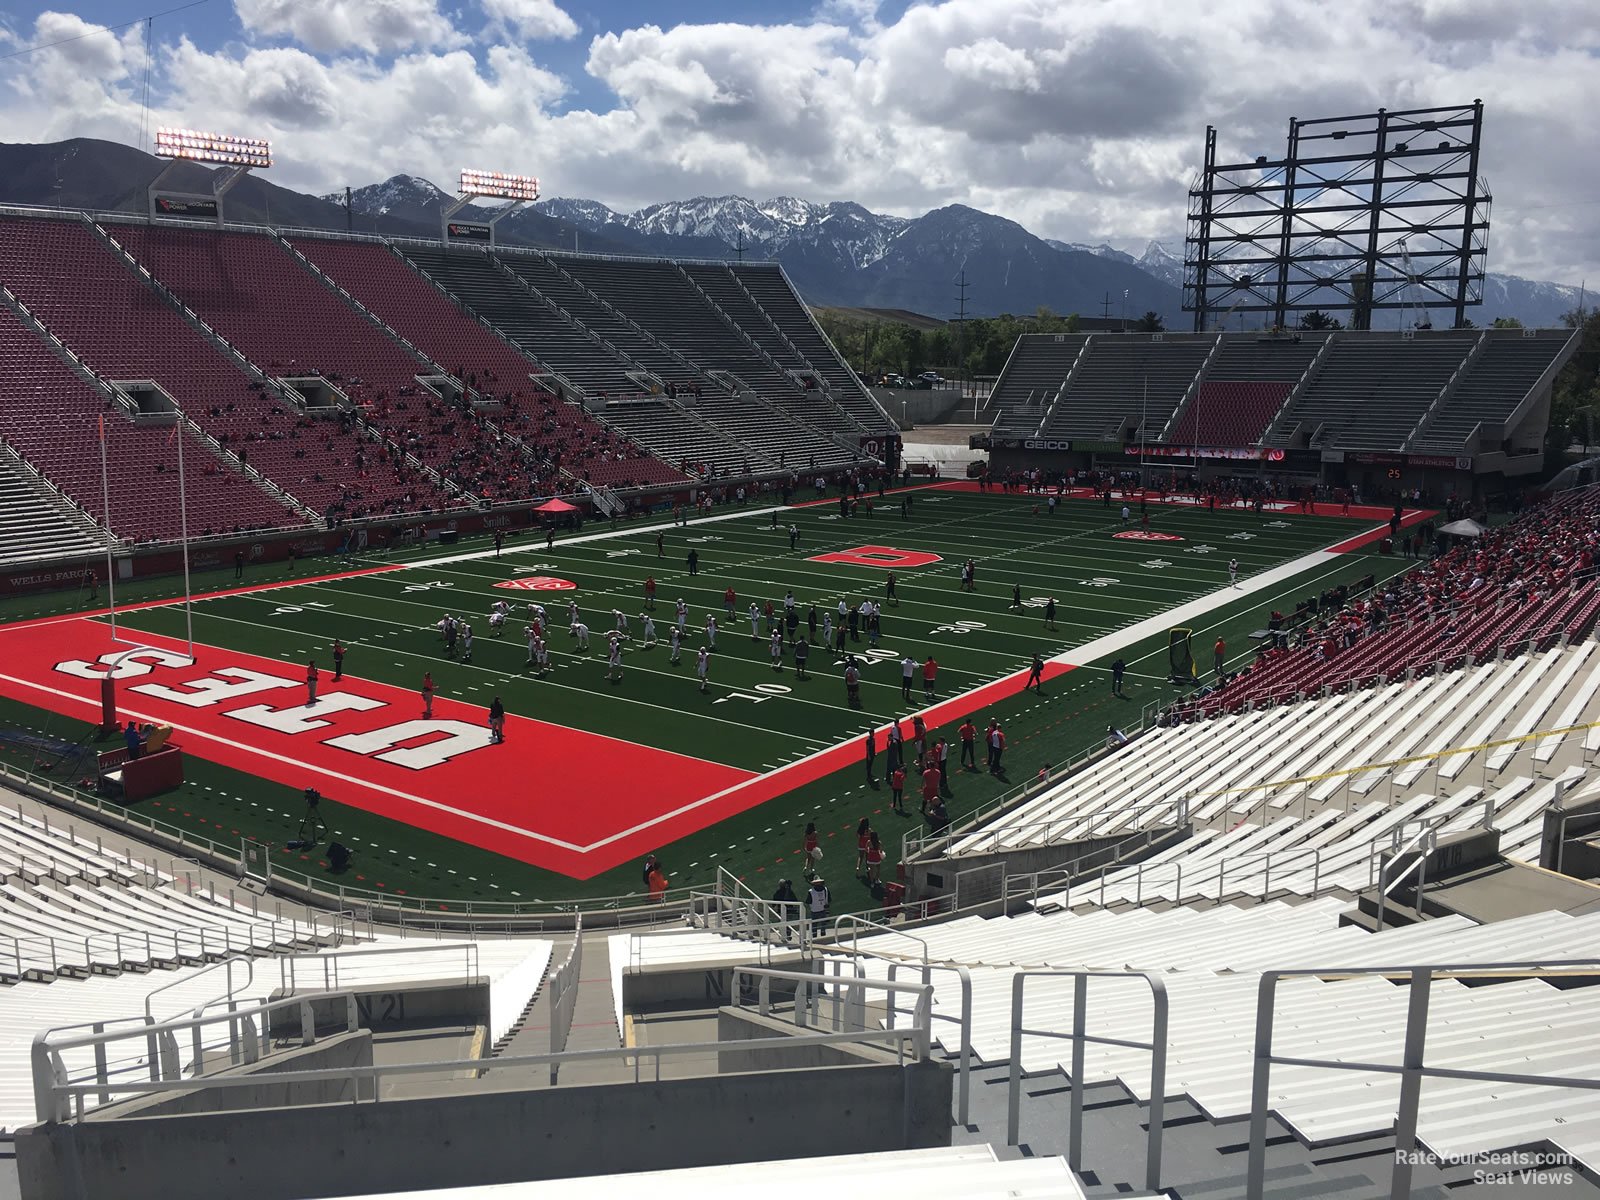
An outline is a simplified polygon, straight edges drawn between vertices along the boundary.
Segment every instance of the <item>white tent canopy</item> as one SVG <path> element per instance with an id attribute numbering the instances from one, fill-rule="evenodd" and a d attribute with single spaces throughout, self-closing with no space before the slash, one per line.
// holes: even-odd
<path id="1" fill-rule="evenodd" d="M 1439 533 L 1462 537 L 1474 538 L 1482 535 L 1486 530 L 1485 526 L 1471 519 L 1462 519 L 1445 524 L 1441 527 Z"/>

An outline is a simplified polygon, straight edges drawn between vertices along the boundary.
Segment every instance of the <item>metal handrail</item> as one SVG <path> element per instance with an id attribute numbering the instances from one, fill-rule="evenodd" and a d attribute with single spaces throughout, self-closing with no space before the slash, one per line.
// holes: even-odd
<path id="1" fill-rule="evenodd" d="M 302 1083 L 339 1082 L 356 1085 L 349 1101 L 379 1103 L 388 1098 L 377 1084 L 388 1077 L 447 1074 L 480 1076 L 494 1070 L 517 1070 L 540 1065 L 633 1059 L 635 1065 L 634 1082 L 641 1082 L 640 1066 L 647 1057 L 657 1062 L 656 1081 L 660 1080 L 660 1060 L 677 1055 L 703 1056 L 708 1049 L 753 1050 L 787 1050 L 799 1046 L 869 1045 L 882 1044 L 898 1046 L 903 1057 L 905 1044 L 925 1041 L 927 1029 L 911 1030 L 866 1029 L 831 1033 L 805 1033 L 750 1040 L 611 1047 L 563 1052 L 559 1054 L 536 1054 L 418 1063 L 390 1063 L 274 1073 L 273 1083 L 287 1087 Z M 151 1080 L 126 1080 L 84 1084 L 46 1080 L 44 1092 L 35 1094 L 51 1105 L 91 1093 L 140 1095 L 177 1093 L 261 1086 L 259 1077 L 227 1075 Z"/>
<path id="2" fill-rule="evenodd" d="M 1396 1117 L 1390 1190 L 1391 1200 L 1409 1200 L 1413 1170 L 1417 1157 L 1417 1123 L 1424 1078 L 1452 1079 L 1518 1085 L 1600 1090 L 1600 1079 L 1537 1075 L 1458 1068 L 1428 1067 L 1424 1061 L 1432 982 L 1437 978 L 1479 978 L 1515 974 L 1519 976 L 1569 974 L 1572 967 L 1600 967 L 1600 958 L 1566 960 L 1321 969 L 1303 968 L 1265 971 L 1261 976 L 1257 1005 L 1246 1182 L 1246 1200 L 1264 1200 L 1271 1068 L 1275 1065 L 1399 1075 L 1401 1083 Z M 1311 1058 L 1275 1054 L 1272 1049 L 1278 984 L 1282 978 L 1315 977 L 1326 980 L 1377 977 L 1407 980 L 1408 1003 L 1402 1058 L 1399 1064 Z"/>
<path id="3" fill-rule="evenodd" d="M 946 1014 L 930 1011 L 929 1018 L 958 1024 L 960 1041 L 958 1075 L 957 1122 L 963 1125 L 969 1124 L 972 1047 L 973 997 L 971 974 L 967 967 L 959 964 L 920 963 L 926 983 L 931 972 L 942 971 L 954 973 L 957 977 L 961 995 L 959 1016 L 953 1017 Z M 894 1029 L 898 1008 L 891 994 L 886 1025 Z M 917 965 L 888 960 L 888 978 L 893 983 L 900 965 Z"/>
<path id="4" fill-rule="evenodd" d="M 1387 901 L 1390 893 L 1414 873 L 1419 873 L 1418 892 L 1418 907 L 1420 912 L 1422 894 L 1426 884 L 1426 863 L 1436 848 L 1437 829 L 1430 826 L 1419 831 L 1404 847 L 1395 849 L 1392 855 L 1379 870 L 1377 906 L 1374 932 L 1381 932 L 1384 926 Z M 1415 851 L 1417 856 L 1396 876 L 1391 878 L 1389 872 L 1403 861 L 1406 855 Z"/>
<path id="5" fill-rule="evenodd" d="M 736 1008 L 743 1007 L 742 979 L 749 978 L 757 983 L 756 997 L 757 1011 L 761 1016 L 771 1015 L 771 982 L 790 982 L 795 984 L 794 1025 L 805 1028 L 813 991 L 825 992 L 827 987 L 824 976 L 814 972 L 785 971 L 743 964 L 733 965 L 730 983 L 730 1004 Z M 900 993 L 914 994 L 917 998 L 912 1012 L 914 1024 L 904 1031 L 890 1026 L 880 1030 L 867 1030 L 864 1026 L 852 1034 L 881 1033 L 898 1042 L 903 1053 L 905 1040 L 912 1042 L 915 1059 L 924 1060 L 930 1056 L 933 986 L 927 983 L 913 984 L 887 980 L 873 980 L 860 973 L 848 985 L 854 989 L 875 989 L 893 996 Z M 754 1042 L 739 1042 L 740 1047 L 758 1044 Z"/>
<path id="6" fill-rule="evenodd" d="M 30 1053 L 37 1120 L 57 1123 L 83 1114 L 84 1096 L 94 1092 L 106 1104 L 112 1092 L 162 1090 L 163 1083 L 217 1083 L 200 1075 L 205 1051 L 201 1030 L 226 1023 L 230 1031 L 230 1066 L 240 1061 L 238 1031 L 241 1025 L 253 1027 L 253 1018 L 264 1018 L 277 1011 L 294 1007 L 300 1012 L 301 1046 L 313 1045 L 317 1037 L 312 997 L 287 997 L 211 1016 L 197 1015 L 153 1024 L 143 1020 L 134 1031 L 104 1031 L 102 1021 L 94 1033 L 53 1040 L 53 1036 L 82 1025 L 41 1030 L 33 1039 Z M 130 1085 L 111 1080 L 105 1052 L 106 1045 L 136 1036 L 145 1042 L 150 1080 Z M 89 1085 L 71 1083 L 62 1058 L 63 1052 L 93 1047 L 95 1054 L 95 1081 Z M 196 1077 L 185 1081 L 175 1060 L 177 1034 L 185 1032 L 191 1035 Z M 335 996 L 344 1001 L 345 1032 L 359 1030 L 358 1009 L 353 991 Z M 260 1055 L 257 1048 L 247 1043 L 243 1049 L 243 1062 L 255 1062 Z M 269 1022 L 262 1021 L 262 1034 L 269 1032 Z M 234 1082 L 260 1082 L 249 1077 Z"/>
<path id="7" fill-rule="evenodd" d="M 1018 972 L 1012 979 L 1012 991 L 1007 1145 L 1019 1145 L 1020 1106 L 1022 1069 L 1022 1040 L 1025 1035 L 1072 1040 L 1071 1083 L 1067 1160 L 1074 1173 L 1083 1171 L 1083 1098 L 1086 1044 L 1090 1043 L 1151 1052 L 1150 1096 L 1148 1117 L 1145 1190 L 1159 1192 L 1163 1146 L 1168 1014 L 1168 994 L 1163 980 L 1155 972 L 1127 971 L 1051 970 Z M 1151 990 L 1153 1003 L 1152 1038 L 1148 1043 L 1088 1034 L 1086 1017 L 1089 979 L 1142 979 Z M 1070 978 L 1074 980 L 1073 1027 L 1071 1033 L 1027 1029 L 1023 1024 L 1025 985 L 1030 978 Z"/>
<path id="8" fill-rule="evenodd" d="M 153 1002 L 156 996 L 179 986 L 186 986 L 202 976 L 219 969 L 224 971 L 227 981 L 227 990 L 219 997 L 214 997 L 195 1006 L 189 1011 L 196 1016 L 204 1009 L 220 1000 L 231 1000 L 240 989 L 233 984 L 234 967 L 242 963 L 247 969 L 243 986 L 247 987 L 253 982 L 254 970 L 254 959 L 246 957 L 226 959 L 210 965 L 188 976 L 153 990 L 145 997 L 144 1014 L 147 1022 L 154 1023 Z"/>
<path id="9" fill-rule="evenodd" d="M 408 944 L 400 946 L 370 947 L 352 950 L 336 950 L 310 955 L 292 955 L 279 958 L 280 987 L 291 992 L 300 990 L 297 964 L 320 965 L 322 972 L 321 991 L 335 991 L 341 987 L 339 964 L 348 959 L 391 957 L 402 954 L 438 954 L 461 955 L 464 965 L 462 974 L 467 980 L 478 976 L 478 945 L 473 942 L 448 942 L 433 944 Z"/>

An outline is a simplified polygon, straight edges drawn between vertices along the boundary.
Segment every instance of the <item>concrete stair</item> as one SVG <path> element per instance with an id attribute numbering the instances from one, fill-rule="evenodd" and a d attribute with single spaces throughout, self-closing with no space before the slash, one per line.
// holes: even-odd
<path id="1" fill-rule="evenodd" d="M 1367 1137 L 1316 1148 L 1308 1147 L 1275 1119 L 1269 1122 L 1265 1195 L 1271 1200 L 1383 1200 L 1388 1197 L 1395 1150 L 1390 1135 Z M 1213 1122 L 1186 1099 L 1169 1097 L 1164 1110 L 1162 1192 L 1176 1200 L 1236 1200 L 1245 1193 L 1250 1125 L 1243 1121 Z M 955 1144 L 991 1143 L 1001 1158 L 1067 1154 L 1070 1087 L 1066 1074 L 1056 1071 L 1024 1078 L 1017 1148 L 1006 1146 L 1008 1068 L 1002 1064 L 973 1070 L 970 1125 L 954 1129 Z M 1083 1180 L 1089 1200 L 1143 1192 L 1148 1110 L 1116 1084 L 1097 1084 L 1085 1089 Z M 1466 1195 L 1536 1197 L 1591 1200 L 1600 1196 L 1600 1187 L 1575 1173 L 1571 1182 L 1554 1187 L 1477 1183 L 1473 1164 L 1418 1164 L 1413 1173 L 1411 1200 L 1439 1200 Z"/>

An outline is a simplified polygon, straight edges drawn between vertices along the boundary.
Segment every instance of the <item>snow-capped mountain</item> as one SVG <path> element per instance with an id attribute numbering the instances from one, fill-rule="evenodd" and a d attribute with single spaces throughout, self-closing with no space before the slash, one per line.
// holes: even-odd
<path id="1" fill-rule="evenodd" d="M 383 182 L 354 189 L 350 197 L 355 211 L 366 215 L 381 216 L 407 211 L 434 208 L 455 198 L 428 180 L 404 174 L 394 176 Z M 340 191 L 320 196 L 323 200 L 342 205 L 346 202 L 346 192 Z"/>
<path id="2" fill-rule="evenodd" d="M 504 220 L 499 231 L 503 240 L 586 250 L 719 258 L 778 259 L 812 303 L 903 308 L 941 317 L 952 315 L 955 275 L 967 272 L 969 313 L 1030 312 L 1042 305 L 1060 312 L 1100 313 L 1106 297 L 1129 291 L 1128 312 L 1158 311 L 1173 329 L 1189 327 L 1181 306 L 1183 237 L 1149 239 L 1138 254 L 1117 247 L 1138 243 L 1114 238 L 1092 245 L 1037 238 L 1015 222 L 957 204 L 911 219 L 876 213 L 851 202 L 816 203 L 791 195 L 759 200 L 730 195 L 659 203 L 625 213 L 588 198 L 550 198 Z M 1484 326 L 1498 316 L 1515 316 L 1530 325 L 1554 326 L 1578 301 L 1578 288 L 1491 274 L 1473 319 Z M 354 210 L 385 229 L 411 224 L 427 228 L 450 196 L 428 180 L 402 175 L 354 192 Z M 469 206 L 465 219 L 486 219 L 494 210 Z M 1388 327 L 1390 314 L 1379 313 L 1375 323 Z M 343 205 L 343 194 L 322 198 Z"/>
<path id="3" fill-rule="evenodd" d="M 906 219 L 873 213 L 854 203 L 815 204 L 795 197 L 777 197 L 757 202 L 738 196 L 723 196 L 659 203 L 625 215 L 591 200 L 558 198 L 540 202 L 535 208 L 548 216 L 567 221 L 591 231 L 616 234 L 624 230 L 647 239 L 695 239 L 745 249 L 759 257 L 776 257 L 795 244 L 831 240 L 843 259 L 859 269 L 882 259 L 892 241 L 912 223 Z"/>

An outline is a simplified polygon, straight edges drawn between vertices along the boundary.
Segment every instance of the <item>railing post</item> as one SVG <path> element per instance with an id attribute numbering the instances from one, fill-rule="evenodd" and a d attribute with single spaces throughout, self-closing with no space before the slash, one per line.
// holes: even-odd
<path id="1" fill-rule="evenodd" d="M 1016 1147 L 1019 1143 L 1020 1106 L 1022 1070 L 1021 1058 L 1022 1048 L 1024 986 L 1028 975 L 1020 971 L 1012 978 L 1012 992 L 1008 1095 L 1007 1145 Z"/>
<path id="2" fill-rule="evenodd" d="M 1266 1146 L 1275 999 L 1278 977 L 1275 972 L 1269 971 L 1262 974 L 1258 990 L 1251 1101 L 1249 1147 L 1246 1168 L 1246 1200 L 1264 1200 Z"/>
<path id="3" fill-rule="evenodd" d="M 1074 978 L 1073 1042 L 1072 1046 L 1068 1144 L 1068 1163 L 1074 1172 L 1081 1174 L 1083 1151 L 1083 1093 L 1086 1050 L 1086 1019 L 1088 975 L 1080 972 Z"/>
<path id="4" fill-rule="evenodd" d="M 1394 1165 L 1391 1180 L 1390 1200 L 1409 1200 L 1416 1145 L 1416 1129 L 1421 1090 L 1432 977 L 1432 969 L 1418 966 L 1411 971 L 1399 1098 L 1397 1108 L 1394 1149 Z"/>

